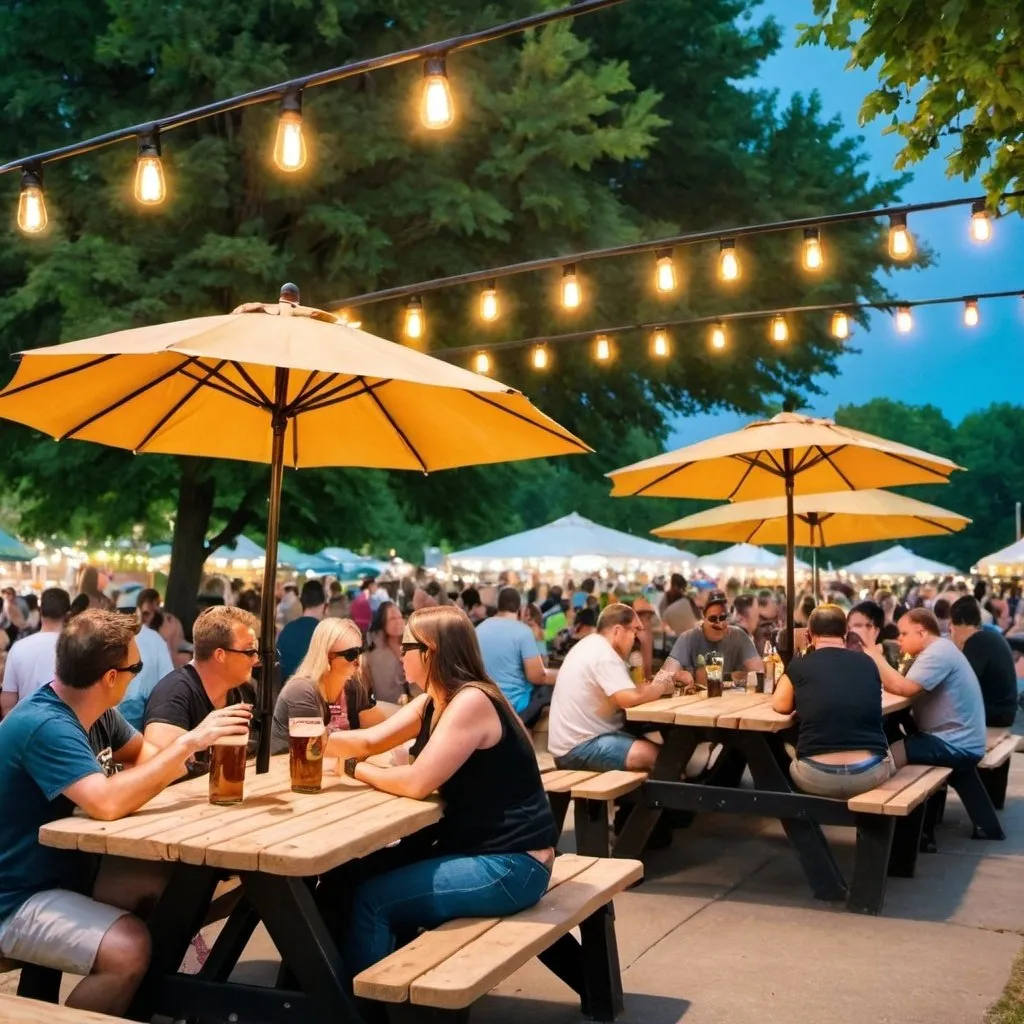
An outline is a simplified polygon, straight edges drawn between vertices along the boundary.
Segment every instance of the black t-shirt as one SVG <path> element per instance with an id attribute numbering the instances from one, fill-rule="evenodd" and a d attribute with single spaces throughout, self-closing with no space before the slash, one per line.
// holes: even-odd
<path id="1" fill-rule="evenodd" d="M 882 684 L 878 669 L 871 657 L 864 653 L 835 648 L 823 648 L 791 662 L 787 669 L 794 691 L 795 709 L 799 720 L 798 757 L 812 757 L 818 754 L 861 749 L 884 754 L 888 748 L 882 725 Z"/>
<path id="2" fill-rule="evenodd" d="M 115 707 L 104 712 L 88 731 L 89 742 L 100 766 L 108 777 L 122 769 L 123 765 L 114 762 L 113 755 L 133 740 L 139 734 Z"/>
<path id="3" fill-rule="evenodd" d="M 980 629 L 968 638 L 962 650 L 978 678 L 984 702 L 987 726 L 1009 726 L 1014 723 L 1017 707 L 1017 679 L 1012 650 L 1003 636 L 990 630 Z"/>

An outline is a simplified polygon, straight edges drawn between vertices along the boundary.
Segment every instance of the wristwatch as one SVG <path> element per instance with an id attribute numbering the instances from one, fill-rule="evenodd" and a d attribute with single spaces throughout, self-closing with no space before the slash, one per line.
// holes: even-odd
<path id="1" fill-rule="evenodd" d="M 357 764 L 359 763 L 358 758 L 351 757 L 344 760 L 344 770 L 345 774 L 352 778 L 355 778 L 355 772 Z"/>

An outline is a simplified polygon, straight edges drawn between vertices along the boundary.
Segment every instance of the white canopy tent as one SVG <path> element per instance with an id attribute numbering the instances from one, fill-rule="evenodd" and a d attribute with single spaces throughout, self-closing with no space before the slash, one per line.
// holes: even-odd
<path id="1" fill-rule="evenodd" d="M 545 571 L 571 570 L 581 572 L 595 572 L 608 567 L 632 571 L 652 568 L 683 567 L 685 572 L 696 560 L 696 555 L 666 544 L 612 529 L 593 522 L 574 512 L 543 526 L 504 537 L 479 546 L 452 553 L 448 556 L 450 563 L 472 571 L 536 568 Z"/>
<path id="2" fill-rule="evenodd" d="M 785 575 L 785 556 L 775 554 L 762 547 L 744 543 L 740 543 L 701 558 L 696 563 L 695 567 L 712 577 L 729 576 L 737 574 L 745 574 L 772 577 Z M 810 566 L 795 558 L 795 568 L 797 572 L 810 570 Z"/>
<path id="3" fill-rule="evenodd" d="M 979 574 L 993 576 L 1009 576 L 1024 575 L 1024 537 L 1011 545 L 978 559 L 977 570 Z"/>
<path id="4" fill-rule="evenodd" d="M 901 545 L 896 545 L 890 548 L 844 567 L 844 571 L 851 575 L 862 577 L 937 577 L 960 574 L 960 570 L 948 565 L 922 557 Z"/>

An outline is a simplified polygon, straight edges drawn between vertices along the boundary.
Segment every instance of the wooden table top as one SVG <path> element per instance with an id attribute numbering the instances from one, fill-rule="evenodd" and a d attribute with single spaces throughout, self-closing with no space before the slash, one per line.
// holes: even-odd
<path id="1" fill-rule="evenodd" d="M 741 691 L 734 693 L 726 691 L 722 697 L 708 698 L 701 695 L 666 698 L 628 709 L 625 716 L 631 721 L 687 726 L 729 728 L 753 731 L 770 732 L 781 732 L 794 724 L 795 716 L 776 713 L 771 706 L 771 695 Z M 882 710 L 885 715 L 910 707 L 912 699 L 882 692 Z"/>
<path id="2" fill-rule="evenodd" d="M 247 768 L 243 802 L 233 806 L 214 806 L 208 802 L 208 778 L 202 777 L 168 788 L 131 816 L 109 823 L 78 815 L 54 822 L 40 829 L 41 845 L 155 861 L 178 861 L 239 871 L 261 871 L 271 874 L 300 877 L 316 875 L 377 850 L 440 820 L 443 811 L 438 797 L 420 801 L 384 794 L 358 781 L 325 772 L 321 794 L 298 794 L 291 791 L 287 756 L 272 757 L 270 771 L 258 776 L 252 763 Z"/>

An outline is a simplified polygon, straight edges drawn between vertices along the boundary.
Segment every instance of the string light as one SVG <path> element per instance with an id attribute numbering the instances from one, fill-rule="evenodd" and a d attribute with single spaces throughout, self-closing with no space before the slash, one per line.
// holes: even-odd
<path id="1" fill-rule="evenodd" d="M 142 205 L 153 206 L 162 204 L 166 197 L 166 183 L 162 165 L 160 137 L 156 129 L 139 137 L 134 188 L 135 199 Z"/>
<path id="2" fill-rule="evenodd" d="M 972 204 L 971 225 L 971 236 L 974 241 L 981 243 L 988 242 L 992 236 L 992 228 L 991 219 L 983 201 L 979 201 Z"/>
<path id="3" fill-rule="evenodd" d="M 820 271 L 824 265 L 823 252 L 820 237 L 820 231 L 816 228 L 805 228 L 804 233 L 804 239 L 802 253 L 802 264 L 805 270 L 812 272 Z"/>
<path id="4" fill-rule="evenodd" d="M 965 301 L 964 307 L 963 320 L 966 327 L 973 327 L 977 326 L 980 320 L 980 315 L 978 301 L 975 297 Z"/>
<path id="5" fill-rule="evenodd" d="M 537 345 L 532 349 L 531 360 L 533 368 L 537 370 L 543 370 L 547 368 L 549 363 L 549 358 L 547 348 L 543 345 Z"/>
<path id="6" fill-rule="evenodd" d="M 301 170 L 307 163 L 307 149 L 303 133 L 302 100 L 301 90 L 293 89 L 286 92 L 282 99 L 276 134 L 273 159 L 279 169 L 289 173 Z"/>
<path id="7" fill-rule="evenodd" d="M 671 347 L 667 331 L 663 328 L 659 328 L 652 334 L 651 339 L 650 352 L 652 357 L 657 358 L 667 358 L 670 354 Z"/>
<path id="8" fill-rule="evenodd" d="M 491 361 L 488 353 L 484 351 L 479 351 L 474 358 L 474 371 L 479 374 L 489 374 L 491 367 Z"/>
<path id="9" fill-rule="evenodd" d="M 404 326 L 405 337 L 414 340 L 422 338 L 425 332 L 425 315 L 422 303 L 419 298 L 415 297 L 409 301 L 405 311 Z"/>
<path id="10" fill-rule="evenodd" d="M 658 293 L 666 294 L 676 291 L 678 282 L 671 248 L 656 251 L 656 286 Z"/>
<path id="11" fill-rule="evenodd" d="M 340 323 L 354 329 L 358 329 L 362 326 L 362 322 L 358 314 L 350 308 L 346 307 L 338 311 L 337 315 Z"/>
<path id="12" fill-rule="evenodd" d="M 899 333 L 908 333 L 912 330 L 913 324 L 913 320 L 910 306 L 898 306 L 896 317 L 896 328 Z"/>
<path id="13" fill-rule="evenodd" d="M 889 253 L 892 258 L 898 260 L 907 260 L 913 255 L 913 239 L 908 229 L 906 214 L 891 214 L 890 219 L 889 242 Z"/>
<path id="14" fill-rule="evenodd" d="M 580 307 L 582 300 L 581 288 L 577 277 L 575 265 L 569 264 L 563 268 L 561 287 L 561 305 L 563 309 L 572 310 Z"/>
<path id="15" fill-rule="evenodd" d="M 482 292 L 480 298 L 480 314 L 482 320 L 489 322 L 497 321 L 499 314 L 499 307 L 498 296 L 496 288 L 496 283 L 492 281 Z"/>
<path id="16" fill-rule="evenodd" d="M 733 240 L 724 240 L 720 242 L 719 275 L 721 280 L 729 282 L 737 280 L 740 276 L 740 265 Z"/>
<path id="17" fill-rule="evenodd" d="M 710 336 L 710 344 L 713 350 L 724 350 L 727 343 L 727 337 L 724 323 L 720 321 L 713 325 Z"/>
<path id="18" fill-rule="evenodd" d="M 833 337 L 840 340 L 844 340 L 849 337 L 850 330 L 849 319 L 846 313 L 842 311 L 837 311 L 833 313 L 831 320 L 831 333 Z"/>
<path id="19" fill-rule="evenodd" d="M 601 334 L 596 337 L 594 348 L 594 357 L 599 362 L 607 362 L 611 360 L 611 344 L 609 338 L 605 335 Z"/>
<path id="20" fill-rule="evenodd" d="M 450 85 L 447 74 L 445 57 L 441 56 L 427 59 L 424 65 L 424 77 L 422 89 L 421 116 L 422 123 L 427 129 L 440 130 L 448 128 L 454 122 L 454 110 Z"/>
<path id="21" fill-rule="evenodd" d="M 22 169 L 21 186 L 17 215 L 17 223 L 20 230 L 27 234 L 38 234 L 46 228 L 48 220 L 42 184 L 42 169 L 40 165 L 30 165 Z"/>
<path id="22" fill-rule="evenodd" d="M 784 316 L 780 315 L 776 315 L 771 319 L 769 331 L 769 336 L 772 342 L 781 344 L 787 342 L 789 338 L 789 331 L 787 322 Z"/>

